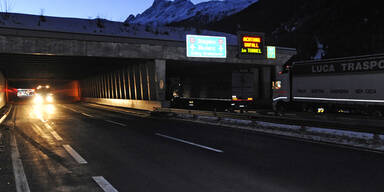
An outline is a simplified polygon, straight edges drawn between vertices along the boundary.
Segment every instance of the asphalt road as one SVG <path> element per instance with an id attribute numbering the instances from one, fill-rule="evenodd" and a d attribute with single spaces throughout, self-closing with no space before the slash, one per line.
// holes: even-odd
<path id="1" fill-rule="evenodd" d="M 147 191 L 220 192 L 231 191 L 235 192 L 308 191 L 349 191 L 353 192 L 384 191 L 384 156 L 382 155 L 323 145 L 290 140 L 266 135 L 262 135 L 221 127 L 181 121 L 143 117 L 118 113 L 79 104 L 36 105 L 15 105 L 1 128 L 2 138 L 0 142 L 0 191 L 16 191 L 16 187 L 22 188 L 26 186 L 32 191 L 40 192 L 63 191 L 100 191 L 143 192 Z M 15 153 L 15 149 L 19 154 L 22 166 L 21 171 Z M 12 140 L 13 135 L 16 142 L 16 150 Z"/>

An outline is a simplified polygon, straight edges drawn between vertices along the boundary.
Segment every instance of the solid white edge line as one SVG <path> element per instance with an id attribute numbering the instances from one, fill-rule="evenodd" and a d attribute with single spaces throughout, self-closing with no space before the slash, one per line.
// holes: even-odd
<path id="1" fill-rule="evenodd" d="M 17 192 L 30 192 L 30 190 L 26 176 L 24 170 L 22 162 L 17 145 L 16 138 L 12 130 L 11 133 L 11 142 L 10 140 L 11 148 L 11 156 L 13 168 L 14 175 L 15 179 L 15 183 Z"/>
<path id="2" fill-rule="evenodd" d="M 105 120 L 105 121 L 115 124 L 126 127 L 128 125 L 121 123 L 110 120 Z"/>
<path id="3" fill-rule="evenodd" d="M 80 164 L 87 164 L 87 161 L 83 158 L 69 145 L 63 145 L 64 149 Z"/>
<path id="4" fill-rule="evenodd" d="M 103 176 L 94 176 L 92 177 L 95 182 L 106 192 L 118 192 L 118 190 L 113 187 Z"/>
<path id="5" fill-rule="evenodd" d="M 15 179 L 15 183 L 17 192 L 30 192 L 30 190 L 26 176 L 24 170 L 22 162 L 18 148 L 16 138 L 13 131 L 11 131 L 10 134 L 10 139 L 11 155 L 12 165 Z M 3 116 L 0 120 L 0 125 L 4 121 L 9 114 L 13 106 L 11 106 L 7 113 L 3 115 Z"/>
<path id="6" fill-rule="evenodd" d="M 187 144 L 202 148 L 216 152 L 221 153 L 225 152 L 224 151 L 217 149 L 216 149 L 202 145 L 191 142 L 184 140 L 173 137 L 158 133 L 155 134 L 155 135 L 169 139 L 173 140 Z"/>
<path id="7" fill-rule="evenodd" d="M 49 131 L 55 138 L 56 140 L 61 141 L 63 140 L 61 136 L 59 136 L 59 134 L 54 130 L 53 129 L 50 125 L 45 123 L 44 126 L 45 124 L 45 126 Z"/>
<path id="8" fill-rule="evenodd" d="M 9 109 L 3 116 L 0 120 L 0 124 L 2 124 L 5 119 L 6 119 L 10 112 L 13 106 L 12 105 Z"/>

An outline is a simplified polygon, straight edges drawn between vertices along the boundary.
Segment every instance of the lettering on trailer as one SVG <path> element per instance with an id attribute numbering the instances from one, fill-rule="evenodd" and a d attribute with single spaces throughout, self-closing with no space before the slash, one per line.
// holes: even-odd
<path id="1" fill-rule="evenodd" d="M 373 95 L 377 93 L 378 92 L 377 89 L 368 89 L 361 88 L 357 89 L 350 89 L 352 90 L 344 89 L 304 89 L 296 89 L 296 93 L 303 94 L 311 94 L 322 95 L 326 96 L 330 94 L 337 94 L 341 95 L 346 94 L 344 95 L 349 95 L 353 93 L 360 95 Z"/>
<path id="2" fill-rule="evenodd" d="M 335 73 L 358 72 L 382 71 L 384 71 L 384 58 L 381 58 L 377 59 L 354 60 L 341 61 L 325 62 L 320 62 L 311 64 L 307 63 L 299 64 L 294 65 L 292 70 L 294 74 L 316 74 Z"/>
<path id="3" fill-rule="evenodd" d="M 264 35 L 263 33 L 245 32 L 238 32 L 239 56 L 241 58 L 258 58 L 265 55 L 264 46 Z"/>

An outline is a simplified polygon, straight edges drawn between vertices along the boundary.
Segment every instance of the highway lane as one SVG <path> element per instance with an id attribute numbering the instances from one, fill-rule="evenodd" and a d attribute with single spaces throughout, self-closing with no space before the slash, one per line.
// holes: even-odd
<path id="1" fill-rule="evenodd" d="M 285 139 L 215 126 L 163 119 L 145 118 L 98 109 L 78 104 L 45 105 L 47 106 L 16 105 L 6 123 L 11 126 L 10 120 L 15 122 L 14 134 L 17 142 L 27 181 L 31 191 L 104 191 L 96 181 L 109 183 L 109 189 L 114 188 L 119 191 L 382 191 L 384 187 L 382 180 L 384 173 L 383 156 L 369 153 Z"/>

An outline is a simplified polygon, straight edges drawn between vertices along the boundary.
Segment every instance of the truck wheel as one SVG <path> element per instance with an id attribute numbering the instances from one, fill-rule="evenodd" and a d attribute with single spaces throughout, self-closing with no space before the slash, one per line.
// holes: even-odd
<path id="1" fill-rule="evenodd" d="M 277 103 L 276 107 L 276 111 L 280 114 L 282 114 L 286 112 L 286 107 L 284 103 L 278 102 L 280 103 Z"/>

